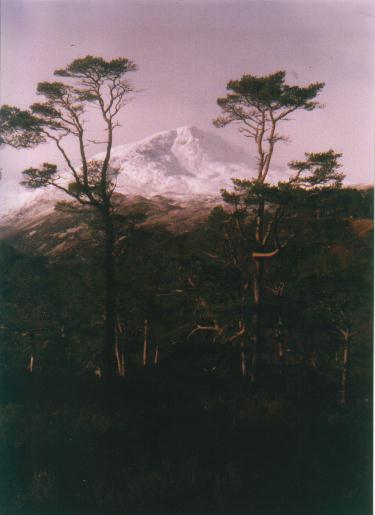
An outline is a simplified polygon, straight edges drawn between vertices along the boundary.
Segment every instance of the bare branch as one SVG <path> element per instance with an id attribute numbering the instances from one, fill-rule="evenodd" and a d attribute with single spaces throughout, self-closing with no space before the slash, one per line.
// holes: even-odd
<path id="1" fill-rule="evenodd" d="M 245 326 L 243 325 L 242 325 L 239 331 L 230 337 L 228 339 L 229 342 L 232 343 L 237 339 L 245 334 L 246 330 Z"/>
<path id="2" fill-rule="evenodd" d="M 253 259 L 266 259 L 271 258 L 277 255 L 286 245 L 287 244 L 284 244 L 280 246 L 272 251 L 268 252 L 252 252 L 251 256 L 252 256 Z"/>

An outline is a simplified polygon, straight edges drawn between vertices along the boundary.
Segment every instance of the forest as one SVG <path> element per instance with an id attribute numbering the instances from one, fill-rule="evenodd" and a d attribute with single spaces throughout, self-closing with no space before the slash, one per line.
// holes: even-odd
<path id="1" fill-rule="evenodd" d="M 88 56 L 54 73 L 62 78 L 78 80 L 80 88 L 58 82 L 38 84 L 38 93 L 47 99 L 25 111 L 9 106 L 1 107 L 1 143 L 25 149 L 50 139 L 60 148 L 66 135 L 81 142 L 82 167 L 77 169 L 66 159 L 72 178 L 68 187 L 61 182 L 55 165 L 48 163 L 24 171 L 25 185 L 32 188 L 58 187 L 74 202 L 59 202 L 55 208 L 62 226 L 86 227 L 85 237 L 77 230 L 75 245 L 58 253 L 36 253 L 15 238 L 0 240 L 1 279 L 0 374 L 1 509 L 6 514 L 253 515 L 367 515 L 372 511 L 372 431 L 373 189 L 344 187 L 339 154 L 331 150 L 305 154 L 305 160 L 289 162 L 290 179 L 276 183 L 269 182 L 274 147 L 285 138 L 276 129 L 295 110 L 311 111 L 319 106 L 315 99 L 324 86 L 322 82 L 303 87 L 285 85 L 285 71 L 262 77 L 247 75 L 228 84 L 228 96 L 217 99 L 222 115 L 214 122 L 217 128 L 239 123 L 241 135 L 253 140 L 259 156 L 255 179 L 233 178 L 233 188 L 219 191 L 217 205 L 189 229 L 150 223 L 147 203 L 134 206 L 117 193 L 110 159 L 115 119 L 129 90 L 122 75 L 137 68 L 127 58 L 108 62 Z M 88 161 L 84 148 L 83 112 L 85 103 L 97 103 L 106 127 L 107 149 L 104 161 Z"/>

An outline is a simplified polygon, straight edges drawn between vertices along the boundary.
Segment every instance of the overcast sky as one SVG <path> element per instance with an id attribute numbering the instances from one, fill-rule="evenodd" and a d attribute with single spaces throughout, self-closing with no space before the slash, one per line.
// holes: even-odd
<path id="1" fill-rule="evenodd" d="M 248 143 L 233 129 L 214 129 L 212 121 L 219 113 L 216 98 L 225 94 L 226 83 L 247 73 L 259 75 L 286 69 L 288 82 L 300 85 L 323 80 L 326 85 L 320 97 L 326 109 L 299 113 L 282 129 L 292 138 L 289 143 L 279 145 L 275 158 L 282 167 L 290 160 L 302 158 L 305 151 L 322 151 L 331 148 L 344 154 L 343 163 L 348 182 L 355 183 L 372 182 L 374 162 L 373 145 L 374 140 L 375 42 L 375 4 L 357 1 L 320 2 L 307 0 L 284 1 L 188 0 L 117 1 L 101 0 L 1 0 L 1 102 L 25 108 L 36 99 L 35 90 L 38 81 L 53 79 L 53 70 L 63 67 L 76 58 L 90 54 L 110 58 L 125 56 L 135 60 L 140 70 L 130 76 L 137 93 L 121 115 L 122 127 L 116 132 L 115 145 L 139 140 L 161 130 L 190 125 L 217 132 L 224 137 L 251 150 Z M 24 197 L 23 189 L 18 185 L 20 170 L 45 160 L 61 162 L 53 148 L 45 145 L 31 151 L 5 149 L 0 153 L 4 177 L 1 184 L 3 206 L 17 205 Z"/>

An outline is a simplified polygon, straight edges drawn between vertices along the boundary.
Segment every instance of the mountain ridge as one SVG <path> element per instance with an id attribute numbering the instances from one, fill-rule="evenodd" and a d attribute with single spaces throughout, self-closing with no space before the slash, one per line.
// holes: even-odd
<path id="1" fill-rule="evenodd" d="M 176 198 L 199 195 L 218 195 L 221 188 L 230 186 L 230 176 L 252 177 L 256 165 L 253 158 L 239 147 L 228 143 L 218 135 L 201 130 L 193 126 L 183 126 L 178 128 L 159 132 L 137 142 L 115 147 L 111 154 L 111 165 L 119 171 L 116 190 L 120 193 L 139 194 L 149 197 L 156 195 L 162 195 Z M 104 153 L 99 153 L 92 159 L 104 159 Z"/>
<path id="2" fill-rule="evenodd" d="M 182 232 L 190 230 L 205 219 L 215 205 L 222 204 L 220 193 L 221 188 L 231 188 L 231 177 L 250 178 L 255 175 L 255 161 L 240 148 L 228 143 L 214 133 L 205 132 L 195 127 L 184 126 L 179 128 L 160 132 L 137 142 L 119 146 L 112 148 L 111 164 L 117 172 L 116 179 L 115 199 L 118 213 L 126 213 L 128 209 L 143 212 L 148 216 L 144 226 L 160 226 L 172 232 Z M 65 251 L 78 238 L 76 233 L 87 231 L 81 217 L 55 210 L 55 205 L 58 201 L 70 199 L 66 194 L 50 187 L 35 193 L 34 199 L 0 217 L 0 239 L 9 241 L 18 248 L 38 253 L 55 254 L 56 250 Z M 284 178 L 278 169 L 270 171 L 276 181 Z M 102 153 L 94 155 L 92 159 L 100 159 L 104 157 Z M 69 179 L 67 173 L 63 179 L 68 185 Z"/>
<path id="3" fill-rule="evenodd" d="M 232 186 L 230 177 L 251 177 L 255 166 L 254 159 L 239 147 L 228 143 L 216 134 L 203 131 L 193 126 L 185 126 L 159 132 L 136 142 L 113 147 L 111 155 L 111 166 L 118 171 L 116 189 L 119 194 L 134 196 L 141 195 L 150 198 L 160 195 L 172 198 L 184 199 L 199 196 L 220 196 L 220 189 Z M 67 200 L 69 196 L 58 190 L 50 187 L 36 192 L 32 198 L 19 207 L 9 210 L 0 217 L 0 225 L 8 225 L 23 216 L 38 216 L 52 211 L 55 203 L 61 200 Z M 62 180 L 67 185 L 71 179 L 70 173 L 62 173 Z M 93 155 L 92 159 L 104 159 L 104 152 Z"/>

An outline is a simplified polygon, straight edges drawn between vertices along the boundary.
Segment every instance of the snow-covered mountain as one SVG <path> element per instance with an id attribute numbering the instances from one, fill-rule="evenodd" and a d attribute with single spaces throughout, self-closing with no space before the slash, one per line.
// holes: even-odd
<path id="1" fill-rule="evenodd" d="M 125 213 L 129 210 L 138 211 L 147 214 L 146 224 L 150 226 L 162 226 L 169 230 L 178 232 L 189 230 L 207 217 L 214 205 L 220 203 L 220 188 L 231 188 L 231 177 L 250 178 L 254 176 L 256 165 L 255 159 L 239 148 L 226 142 L 216 134 L 204 132 L 194 127 L 182 127 L 177 129 L 161 132 L 141 141 L 113 148 L 111 161 L 113 168 L 117 170 L 116 202 L 120 213 Z M 82 235 L 88 229 L 83 220 L 75 215 L 55 211 L 54 207 L 57 201 L 70 198 L 55 188 L 51 187 L 35 192 L 33 199 L 20 208 L 9 212 L 0 219 L 0 239 L 6 240 L 21 250 L 54 255 L 74 249 L 77 244 L 77 232 Z M 276 168 L 271 175 L 275 181 L 286 178 L 281 170 Z M 104 154 L 97 154 L 93 159 L 102 159 Z M 67 175 L 63 179 L 67 184 L 69 180 Z"/>
<path id="2" fill-rule="evenodd" d="M 111 163 L 119 172 L 117 183 L 117 192 L 125 194 L 141 194 L 147 197 L 162 195 L 171 198 L 177 198 L 201 195 L 219 195 L 220 189 L 231 185 L 230 177 L 251 177 L 255 166 L 254 160 L 241 149 L 227 143 L 217 135 L 202 131 L 194 127 L 183 127 L 159 133 L 136 143 L 120 146 L 113 149 Z M 104 154 L 98 154 L 95 158 L 103 158 Z"/>
<path id="3" fill-rule="evenodd" d="M 256 161 L 240 148 L 226 142 L 219 136 L 213 133 L 204 132 L 194 127 L 182 127 L 180 128 L 161 132 L 135 143 L 115 147 L 112 151 L 111 164 L 117 170 L 116 185 L 116 199 L 120 212 L 128 205 L 147 212 L 148 223 L 162 225 L 172 230 L 185 230 L 206 217 L 214 205 L 220 201 L 220 189 L 231 187 L 231 177 L 249 178 L 253 176 Z M 72 242 L 78 221 L 53 210 L 57 201 L 70 199 L 66 195 L 53 187 L 36 191 L 32 199 L 19 208 L 10 211 L 0 219 L 0 239 L 6 239 L 23 249 L 29 249 L 39 252 L 51 252 L 64 241 L 65 246 L 71 236 Z M 96 154 L 93 159 L 104 159 L 104 154 Z M 69 180 L 67 175 L 61 179 L 67 184 Z"/>
<path id="4" fill-rule="evenodd" d="M 158 133 L 135 143 L 114 147 L 112 151 L 111 164 L 118 171 L 116 192 L 125 195 L 141 195 L 145 197 L 164 196 L 168 198 L 185 200 L 189 198 L 219 196 L 221 188 L 231 187 L 231 177 L 251 177 L 255 168 L 255 160 L 240 148 L 226 142 L 216 134 L 202 131 L 194 127 L 182 127 Z M 52 211 L 57 200 L 68 199 L 66 195 L 52 187 L 35 192 L 32 198 L 22 206 L 5 214 L 0 221 L 1 225 L 13 223 L 25 217 L 32 218 L 39 218 Z M 104 153 L 93 156 L 94 159 L 104 159 Z M 69 183 L 68 177 L 64 182 Z"/>

